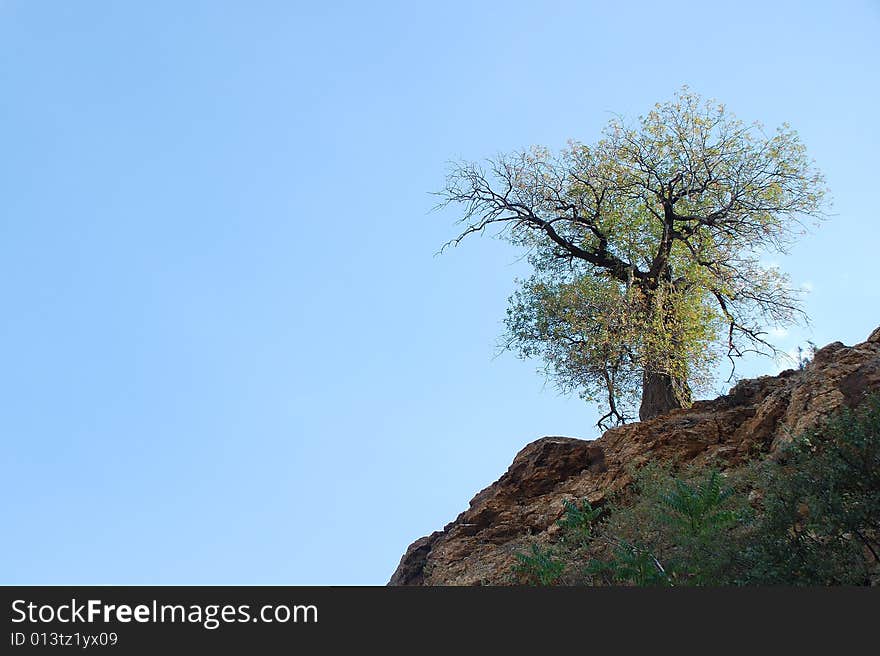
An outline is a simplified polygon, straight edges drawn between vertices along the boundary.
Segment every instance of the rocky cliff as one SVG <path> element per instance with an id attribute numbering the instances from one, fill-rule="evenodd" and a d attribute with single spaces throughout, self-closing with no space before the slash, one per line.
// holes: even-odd
<path id="1" fill-rule="evenodd" d="M 517 552 L 526 551 L 531 541 L 552 540 L 565 500 L 589 499 L 594 506 L 633 482 L 628 471 L 651 460 L 661 460 L 679 465 L 710 464 L 722 470 L 740 465 L 752 454 L 772 454 L 796 435 L 811 428 L 838 409 L 855 406 L 868 391 L 880 391 L 880 327 L 864 342 L 848 348 L 838 341 L 818 350 L 806 368 L 739 382 L 728 394 L 712 400 L 695 402 L 692 407 L 646 421 L 616 428 L 591 441 L 562 437 L 545 437 L 528 445 L 518 453 L 506 473 L 472 499 L 468 508 L 444 528 L 414 542 L 406 551 L 388 585 L 494 585 L 510 583 L 509 573 Z"/>

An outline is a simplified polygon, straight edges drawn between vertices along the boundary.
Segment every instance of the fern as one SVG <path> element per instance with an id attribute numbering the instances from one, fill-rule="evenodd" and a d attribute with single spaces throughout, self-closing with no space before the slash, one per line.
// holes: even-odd
<path id="1" fill-rule="evenodd" d="M 544 548 L 534 543 L 531 547 L 531 555 L 520 553 L 514 554 L 519 563 L 513 567 L 514 573 L 524 578 L 526 583 L 533 585 L 552 585 L 558 582 L 565 569 L 565 563 L 557 557 L 551 548 Z"/>
<path id="2" fill-rule="evenodd" d="M 594 509 L 587 499 L 583 499 L 580 506 L 568 500 L 563 501 L 564 513 L 562 518 L 557 521 L 557 525 L 564 530 L 564 540 L 578 547 L 586 547 L 592 538 L 592 525 L 602 513 L 601 509 Z"/>
<path id="3" fill-rule="evenodd" d="M 733 493 L 732 489 L 724 486 L 721 476 L 716 470 L 712 470 L 706 479 L 694 485 L 680 479 L 674 480 L 673 489 L 659 496 L 660 503 L 668 511 L 664 518 L 666 522 L 685 531 L 692 537 L 698 537 L 730 523 L 736 519 L 736 514 L 725 508 L 726 503 Z"/>

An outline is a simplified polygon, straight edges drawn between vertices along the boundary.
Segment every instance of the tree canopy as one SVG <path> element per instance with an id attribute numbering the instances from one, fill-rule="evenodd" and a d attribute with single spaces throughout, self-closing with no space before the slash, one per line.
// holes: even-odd
<path id="1" fill-rule="evenodd" d="M 639 418 L 646 419 L 691 402 L 691 386 L 699 387 L 709 379 L 719 358 L 733 359 L 749 352 L 776 355 L 777 349 L 767 340 L 767 328 L 804 320 L 799 291 L 779 269 L 764 262 L 770 252 L 784 252 L 805 229 L 807 220 L 823 218 L 826 193 L 822 176 L 808 156 L 796 132 L 785 123 L 769 135 L 759 123 L 743 123 L 715 101 L 705 100 L 685 87 L 670 101 L 658 104 L 633 125 L 616 116 L 605 127 L 599 140 L 590 145 L 571 140 L 558 154 L 539 146 L 480 162 L 454 163 L 441 194 L 442 204 L 462 207 L 461 233 L 447 245 L 456 245 L 470 235 L 489 230 L 526 251 L 534 271 L 511 298 L 506 322 L 508 345 L 525 357 L 540 356 L 563 389 L 580 390 L 585 398 L 602 402 L 607 412 L 599 426 L 631 420 L 640 398 Z"/>

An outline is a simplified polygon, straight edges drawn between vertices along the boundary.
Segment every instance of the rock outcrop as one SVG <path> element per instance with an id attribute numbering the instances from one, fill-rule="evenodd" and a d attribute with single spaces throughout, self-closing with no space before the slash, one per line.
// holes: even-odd
<path id="1" fill-rule="evenodd" d="M 825 417 L 843 407 L 854 407 L 869 391 L 880 391 L 880 327 L 864 342 L 848 348 L 838 341 L 818 350 L 806 368 L 739 382 L 726 395 L 643 422 L 618 427 L 591 441 L 565 437 L 544 437 L 520 450 L 505 475 L 475 496 L 467 509 L 442 530 L 417 540 L 406 551 L 388 585 L 495 585 L 509 583 L 515 553 L 525 551 L 533 540 L 551 540 L 557 529 L 556 520 L 563 514 L 563 501 L 588 498 L 594 506 L 632 482 L 629 470 L 653 460 L 683 464 L 710 464 L 723 470 L 739 465 L 756 452 L 771 455 L 795 436 L 819 424 Z"/>

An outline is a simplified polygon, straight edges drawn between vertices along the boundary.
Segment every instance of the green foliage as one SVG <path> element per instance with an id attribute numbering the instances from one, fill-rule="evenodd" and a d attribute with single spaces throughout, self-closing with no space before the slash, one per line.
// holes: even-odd
<path id="1" fill-rule="evenodd" d="M 559 544 L 534 551 L 532 557 L 520 557 L 521 563 L 529 563 L 532 582 L 547 585 L 561 582 L 594 585 L 875 585 L 880 583 L 880 394 L 874 394 L 854 410 L 843 410 L 817 429 L 792 441 L 776 458 L 760 461 L 725 475 L 713 469 L 676 472 L 651 464 L 636 472 L 634 489 L 598 510 L 585 500 L 578 504 L 565 501 Z"/>
<path id="2" fill-rule="evenodd" d="M 708 478 L 694 485 L 682 480 L 673 480 L 673 490 L 660 495 L 659 501 L 668 511 L 661 516 L 672 527 L 693 538 L 701 538 L 736 520 L 736 514 L 724 506 L 733 493 L 731 488 L 723 486 L 721 477 L 717 471 L 711 469 Z"/>
<path id="3" fill-rule="evenodd" d="M 672 585 L 700 585 L 731 582 L 729 578 L 738 570 L 738 551 L 735 547 L 749 515 L 747 503 L 717 471 L 687 472 L 679 476 L 657 467 L 647 467 L 638 474 L 636 499 L 627 505 L 619 505 L 603 527 L 603 538 L 616 546 L 611 556 L 605 559 L 605 566 L 615 575 L 613 582 L 640 585 L 647 581 Z M 630 564 L 635 557 L 637 563 L 653 566 L 652 579 L 646 579 L 644 571 L 635 571 Z M 626 572 L 635 572 L 636 576 L 626 579 Z"/>
<path id="4" fill-rule="evenodd" d="M 530 554 L 517 553 L 515 556 L 518 562 L 513 569 L 515 575 L 529 585 L 553 585 L 559 581 L 565 569 L 565 563 L 557 557 L 552 549 L 542 547 L 537 544 L 532 544 Z"/>
<path id="5" fill-rule="evenodd" d="M 590 577 L 596 577 L 607 584 L 622 585 L 651 586 L 667 586 L 672 585 L 672 581 L 660 562 L 648 550 L 625 541 L 620 541 L 614 548 L 610 558 L 606 560 L 594 559 L 589 561 L 583 571 Z"/>
<path id="6" fill-rule="evenodd" d="M 567 500 L 563 501 L 564 515 L 556 524 L 563 529 L 563 540 L 569 544 L 578 547 L 586 546 L 592 538 L 592 526 L 601 514 L 601 509 L 594 509 L 587 499 L 583 499 L 579 505 Z"/>
<path id="7" fill-rule="evenodd" d="M 763 512 L 757 525 L 756 541 L 746 549 L 751 563 L 749 582 L 818 585 L 857 585 L 879 580 L 880 564 L 880 395 L 873 395 L 857 409 L 843 411 L 824 426 L 793 442 L 782 454 L 781 462 L 765 465 L 761 473 L 764 479 Z"/>
<path id="8" fill-rule="evenodd" d="M 785 124 L 770 135 L 757 124 L 746 125 L 715 101 L 704 100 L 685 87 L 670 101 L 658 105 L 632 124 L 613 118 L 592 145 L 573 141 L 557 154 L 538 146 L 479 164 L 465 162 L 452 167 L 440 204 L 462 206 L 464 230 L 450 244 L 491 229 L 528 253 L 535 272 L 510 299 L 505 345 L 525 357 L 541 357 L 548 373 L 565 390 L 579 390 L 587 400 L 600 402 L 607 412 L 599 425 L 622 423 L 635 415 L 635 404 L 650 378 L 675 381 L 675 397 L 707 385 L 718 358 L 751 352 L 778 353 L 764 338 L 766 325 L 787 325 L 802 318 L 798 291 L 778 269 L 763 264 L 767 252 L 782 251 L 804 230 L 804 217 L 823 218 L 825 187 L 797 134 Z"/>
<path id="9" fill-rule="evenodd" d="M 583 399 L 600 404 L 608 412 L 598 423 L 602 429 L 637 418 L 636 410 L 646 369 L 688 381 L 695 390 L 707 389 L 721 353 L 714 342 L 722 321 L 710 295 L 696 293 L 679 278 L 679 284 L 660 283 L 648 293 L 634 284 L 622 283 L 604 275 L 586 275 L 575 267 L 560 271 L 558 265 L 531 258 L 536 274 L 524 281 L 510 299 L 505 321 L 507 345 L 524 358 L 539 357 L 545 362 L 544 372 L 565 392 L 578 392 Z"/>
<path id="10" fill-rule="evenodd" d="M 633 355 L 635 344 L 625 337 L 639 319 L 634 304 L 616 282 L 600 277 L 581 277 L 567 281 L 556 279 L 556 275 L 542 272 L 522 284 L 522 288 L 511 297 L 505 323 L 510 347 L 515 348 L 523 358 L 538 356 L 544 360 L 546 373 L 554 378 L 563 391 L 578 391 L 585 400 L 598 402 L 608 408 L 608 417 L 612 424 L 630 420 L 641 380 L 641 372 Z"/>

